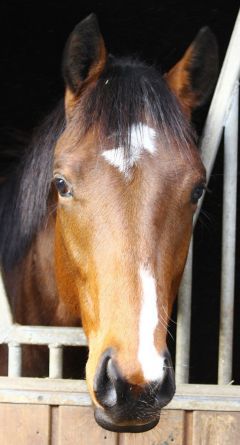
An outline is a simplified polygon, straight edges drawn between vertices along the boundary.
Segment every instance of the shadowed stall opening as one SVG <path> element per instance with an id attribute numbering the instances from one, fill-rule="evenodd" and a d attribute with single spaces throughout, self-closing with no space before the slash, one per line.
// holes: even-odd
<path id="1" fill-rule="evenodd" d="M 0 190 L 1 198 L 0 222 L 3 227 L 0 237 L 0 250 L 5 284 L 16 322 L 22 324 L 62 326 L 83 326 L 88 341 L 89 353 L 86 369 L 86 380 L 93 403 L 96 421 L 103 427 L 112 431 L 142 432 L 152 428 L 158 423 L 161 409 L 172 399 L 175 389 L 174 372 L 166 343 L 167 327 L 185 264 L 192 231 L 193 216 L 206 185 L 206 176 L 190 123 L 191 112 L 208 98 L 216 79 L 218 58 L 215 37 L 208 28 L 202 28 L 178 64 L 162 77 L 156 68 L 132 58 L 117 58 L 108 55 L 95 15 L 91 14 L 75 27 L 67 42 L 64 53 L 62 70 L 66 88 L 65 97 L 36 133 L 20 165 L 3 183 Z M 46 351 L 23 348 L 23 375 L 35 375 L 40 368 L 43 376 L 47 373 Z M 52 352 L 61 362 L 61 353 L 52 347 Z M 80 362 L 75 361 L 74 366 L 80 369 Z"/>

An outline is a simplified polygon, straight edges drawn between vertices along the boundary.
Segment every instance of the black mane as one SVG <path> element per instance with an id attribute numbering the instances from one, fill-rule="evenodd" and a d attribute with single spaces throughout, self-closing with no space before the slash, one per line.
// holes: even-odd
<path id="1" fill-rule="evenodd" d="M 64 129 L 65 119 L 63 100 L 55 110 L 47 117 L 43 123 L 36 131 L 29 146 L 22 158 L 17 168 L 12 172 L 10 176 L 0 187 L 0 253 L 1 263 L 4 269 L 10 269 L 21 259 L 30 245 L 35 235 L 41 227 L 45 218 L 47 211 L 47 206 L 51 183 L 54 148 L 57 140 Z"/>
<path id="2" fill-rule="evenodd" d="M 105 70 L 93 88 L 86 89 L 81 96 L 72 124 L 78 126 L 80 135 L 87 132 L 97 121 L 104 135 L 114 135 L 117 146 L 126 146 L 126 154 L 129 143 L 129 128 L 134 124 L 150 119 L 153 124 L 161 133 L 166 141 L 176 141 L 183 150 L 188 147 L 192 137 L 191 129 L 181 110 L 177 101 L 156 69 L 132 59 L 116 59 L 110 57 Z M 50 191 L 52 177 L 53 155 L 56 142 L 65 127 L 65 120 L 64 105 L 62 101 L 36 132 L 31 143 L 18 167 L 11 175 L 8 180 L 1 185 L 0 192 L 0 251 L 1 263 L 5 269 L 11 268 L 24 256 L 34 237 L 41 227 L 46 217 L 48 209 L 48 199 Z"/>

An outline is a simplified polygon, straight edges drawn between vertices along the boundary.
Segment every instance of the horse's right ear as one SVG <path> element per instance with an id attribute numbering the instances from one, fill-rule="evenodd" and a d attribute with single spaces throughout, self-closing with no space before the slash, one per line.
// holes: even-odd
<path id="1" fill-rule="evenodd" d="M 96 15 L 95 14 L 91 14 L 78 24 L 71 33 L 66 44 L 63 57 L 63 63 L 62 67 L 64 80 L 66 85 L 66 108 L 73 106 L 76 99 L 77 99 L 85 85 L 93 81 L 99 77 L 105 66 L 107 57 L 105 46 L 99 27 Z"/>

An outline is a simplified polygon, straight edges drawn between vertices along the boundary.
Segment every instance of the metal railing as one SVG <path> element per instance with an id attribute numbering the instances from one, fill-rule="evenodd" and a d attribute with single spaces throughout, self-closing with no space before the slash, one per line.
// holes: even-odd
<path id="1" fill-rule="evenodd" d="M 11 311 L 4 287 L 1 275 L 0 276 L 0 344 L 8 344 L 8 377 L 21 377 L 21 371 L 22 353 L 21 344 L 41 345 L 47 345 L 49 348 L 49 378 L 62 378 L 62 360 L 63 346 L 86 346 L 87 344 L 85 335 L 82 328 L 60 327 L 32 326 L 24 326 L 14 323 Z"/>
<path id="2" fill-rule="evenodd" d="M 204 385 L 188 385 L 190 346 L 191 312 L 192 274 L 193 240 L 190 246 L 188 259 L 181 284 L 178 300 L 178 313 L 176 355 L 176 371 L 177 393 L 168 408 L 195 409 L 211 409 L 240 410 L 240 387 L 231 388 L 224 386 L 232 380 L 232 347 L 234 303 L 235 234 L 236 230 L 236 198 L 237 178 L 238 122 L 238 84 L 240 73 L 240 15 L 239 13 L 207 118 L 200 146 L 203 162 L 207 170 L 207 177 L 210 178 L 211 173 L 224 129 L 224 187 L 223 210 L 223 235 L 222 248 L 224 252 L 222 263 L 221 288 L 221 307 L 219 341 L 219 359 L 218 386 L 207 386 L 207 393 Z M 69 404 L 91 404 L 84 381 L 76 381 L 62 380 L 63 354 L 63 346 L 86 346 L 86 339 L 82 328 L 27 326 L 22 326 L 14 323 L 2 281 L 0 275 L 0 343 L 8 344 L 8 377 L 0 377 L 0 402 L 11 402 L 20 403 L 24 401 L 30 403 Z M 34 379 L 20 378 L 21 370 L 22 344 L 41 345 L 47 345 L 49 349 L 49 379 Z"/>
<path id="3" fill-rule="evenodd" d="M 216 88 L 209 111 L 200 145 L 202 159 L 207 171 L 207 180 L 209 180 L 221 140 L 224 132 L 224 178 L 222 252 L 221 285 L 221 297 L 219 347 L 218 378 L 218 384 L 229 384 L 232 379 L 232 352 L 233 336 L 235 265 L 236 217 L 237 193 L 237 165 L 238 143 L 238 114 L 239 92 L 240 62 L 240 12 L 239 12 Z M 192 241 L 178 297 L 178 316 L 176 350 L 176 384 L 188 383 L 189 371 L 191 312 L 192 273 L 193 247 L 194 239 Z M 201 207 L 201 202 L 196 216 L 195 223 Z"/>

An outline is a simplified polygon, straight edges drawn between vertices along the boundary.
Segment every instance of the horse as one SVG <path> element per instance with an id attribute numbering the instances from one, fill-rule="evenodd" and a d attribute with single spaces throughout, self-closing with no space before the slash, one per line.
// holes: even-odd
<path id="1" fill-rule="evenodd" d="M 95 419 L 100 426 L 111 431 L 144 432 L 158 424 L 161 409 L 171 401 L 175 391 L 174 373 L 166 342 L 168 323 L 185 264 L 192 230 L 193 215 L 206 186 L 206 174 L 196 144 L 196 138 L 190 121 L 192 111 L 204 103 L 211 93 L 217 74 L 217 44 L 214 36 L 208 28 L 202 28 L 179 62 L 162 76 L 156 68 L 132 57 L 117 58 L 108 53 L 95 15 L 91 14 L 75 27 L 66 44 L 63 55 L 62 70 L 66 88 L 65 97 L 45 120 L 34 136 L 19 165 L 0 186 L 1 203 L 0 216 L 1 226 L 0 243 L 1 265 L 5 284 L 16 322 L 24 324 L 78 326 L 82 324 L 88 340 L 89 354 L 86 366 L 86 381 L 93 404 Z M 23 375 L 47 374 L 47 360 L 44 349 L 23 348 Z M 1 373 L 6 372 L 5 350 L 1 347 Z M 76 369 L 82 365 L 75 362 Z"/>

